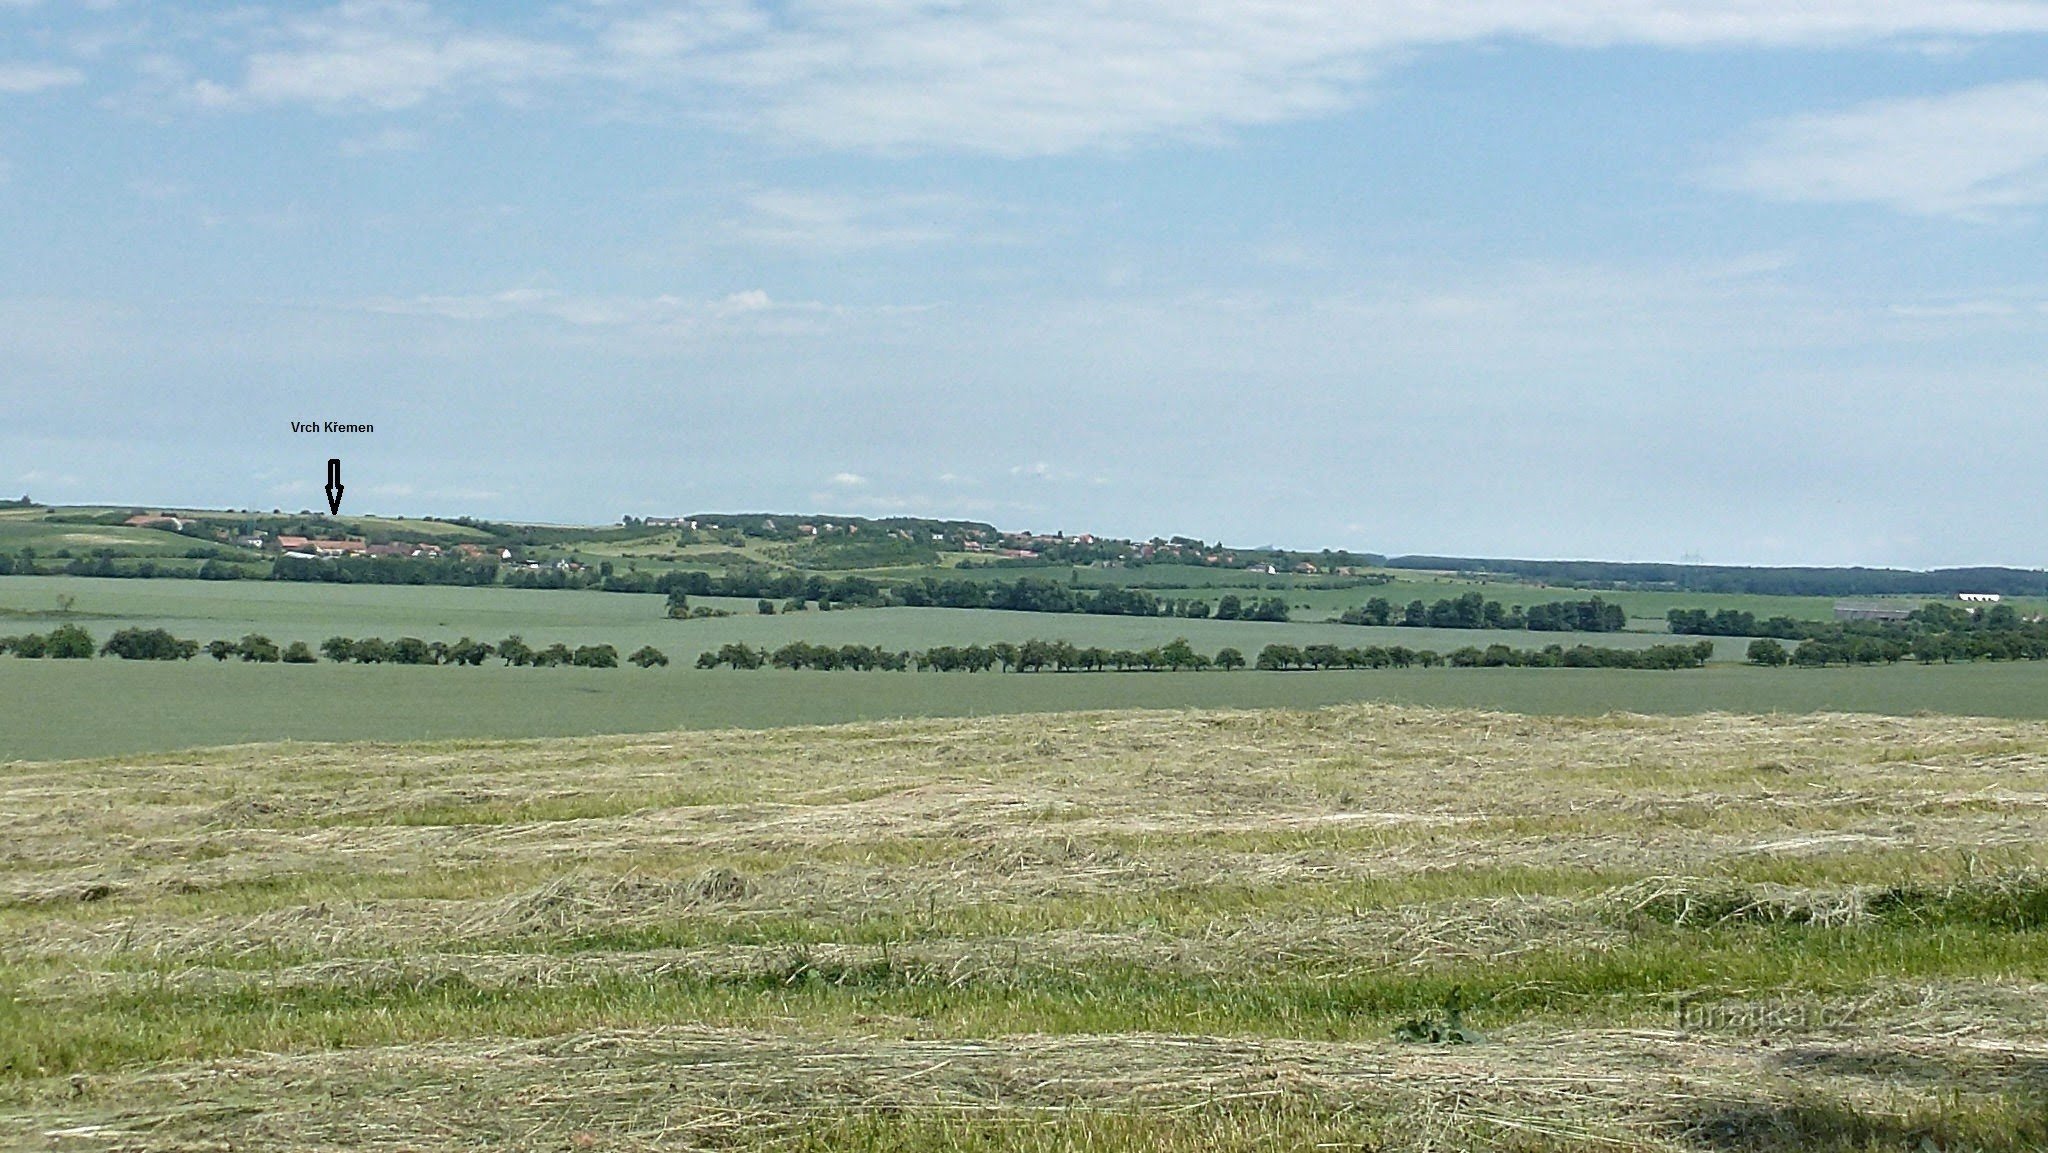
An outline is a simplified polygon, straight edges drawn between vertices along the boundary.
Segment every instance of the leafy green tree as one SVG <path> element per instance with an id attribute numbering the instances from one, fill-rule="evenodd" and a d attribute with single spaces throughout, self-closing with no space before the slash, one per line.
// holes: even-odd
<path id="1" fill-rule="evenodd" d="M 244 662 L 265 663 L 278 663 L 283 655 L 277 644 L 265 635 L 251 633 L 244 636 L 235 646 L 235 652 Z"/>
<path id="2" fill-rule="evenodd" d="M 321 643 L 320 652 L 328 660 L 338 664 L 352 659 L 355 643 L 352 639 L 340 636 L 332 636 Z"/>
<path id="3" fill-rule="evenodd" d="M 1206 662 L 1193 649 L 1186 637 L 1177 637 L 1160 650 L 1162 662 L 1168 669 L 1176 671 L 1195 668 Z"/>
<path id="4" fill-rule="evenodd" d="M 776 611 L 776 607 L 773 601 L 767 598 L 762 598 L 757 601 L 757 613 L 760 615 L 775 615 Z"/>
<path id="5" fill-rule="evenodd" d="M 572 664 L 577 667 L 604 668 L 617 668 L 619 663 L 617 649 L 609 643 L 591 646 L 579 646 L 572 655 Z"/>
<path id="6" fill-rule="evenodd" d="M 282 663 L 305 664 L 315 663 L 317 659 L 311 647 L 305 641 L 292 641 L 282 652 Z"/>
<path id="7" fill-rule="evenodd" d="M 660 666 L 666 666 L 670 663 L 668 657 L 658 649 L 648 645 L 634 651 L 627 659 L 632 663 L 641 668 L 648 668 Z"/>
<path id="8" fill-rule="evenodd" d="M 389 660 L 393 663 L 412 665 L 422 665 L 435 663 L 433 651 L 428 643 L 418 637 L 402 637 L 392 644 Z"/>
<path id="9" fill-rule="evenodd" d="M 1009 672 L 1018 665 L 1021 653 L 1018 646 L 1010 642 L 996 642 L 990 649 L 995 659 L 1002 667 L 1002 671 Z"/>
<path id="10" fill-rule="evenodd" d="M 1429 624 L 1430 620 L 1429 608 L 1419 598 L 1406 605 L 1401 623 L 1405 627 L 1423 627 Z"/>
<path id="11" fill-rule="evenodd" d="M 523 666 L 531 663 L 535 651 L 517 633 L 499 642 L 496 647 L 496 655 L 503 659 L 507 666 Z"/>
<path id="12" fill-rule="evenodd" d="M 95 645 L 92 636 L 82 627 L 72 624 L 66 624 L 55 629 L 47 636 L 46 655 L 54 659 L 89 659 L 94 655 Z"/>
<path id="13" fill-rule="evenodd" d="M 443 652 L 444 663 L 474 667 L 479 666 L 496 652 L 494 647 L 488 644 L 477 642 L 467 637 L 463 637 L 446 646 Z"/>
<path id="14" fill-rule="evenodd" d="M 218 639 L 208 643 L 205 647 L 205 651 L 216 660 L 223 662 L 237 654 L 238 647 L 234 642 L 222 639 Z"/>
<path id="15" fill-rule="evenodd" d="M 1257 669 L 1268 671 L 1278 671 L 1298 667 L 1303 659 L 1301 651 L 1295 646 L 1275 643 L 1264 646 L 1258 654 L 1255 663 Z"/>
<path id="16" fill-rule="evenodd" d="M 672 590 L 667 594 L 666 605 L 666 615 L 672 619 L 687 619 L 689 612 L 688 596 L 682 590 Z"/>
<path id="17" fill-rule="evenodd" d="M 1791 656 L 1779 641 L 1772 639 L 1760 639 L 1749 643 L 1746 652 L 1746 659 L 1748 663 L 1760 666 L 1771 667 L 1785 666 L 1788 662 Z"/>
<path id="18" fill-rule="evenodd" d="M 128 660 L 166 660 L 189 659 L 189 655 L 197 652 L 197 644 L 192 644 L 191 653 L 187 653 L 184 646 L 191 642 L 183 642 L 165 630 L 130 628 L 116 631 L 100 648 L 101 655 L 112 655 Z"/>
<path id="19" fill-rule="evenodd" d="M 1219 620 L 1239 620 L 1242 614 L 1242 601 L 1236 594 L 1225 594 L 1220 598 L 1215 613 L 1215 618 Z"/>
<path id="20" fill-rule="evenodd" d="M 1214 658 L 1213 663 L 1217 668 L 1227 671 L 1241 669 L 1246 665 L 1246 660 L 1241 651 L 1233 647 L 1226 647 L 1218 651 Z"/>

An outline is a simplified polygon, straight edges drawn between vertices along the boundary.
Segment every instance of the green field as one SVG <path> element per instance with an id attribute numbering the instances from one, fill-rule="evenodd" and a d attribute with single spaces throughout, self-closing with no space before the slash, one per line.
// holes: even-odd
<path id="1" fill-rule="evenodd" d="M 206 543 L 162 530 L 121 525 L 99 525 L 44 523 L 40 513 L 29 515 L 17 510 L 0 511 L 0 553 L 17 554 L 26 548 L 45 558 L 66 554 L 73 556 L 90 556 L 103 551 L 112 551 L 121 555 L 159 558 L 180 557 L 194 547 L 207 547 Z"/>
<path id="2" fill-rule="evenodd" d="M 1267 643 L 1407 646 L 1447 651 L 1468 645 L 1502 643 L 1525 648 L 1578 643 L 1637 648 L 1670 641 L 1668 635 L 1646 633 L 1590 634 L 1354 627 L 1317 622 L 1276 623 L 915 608 L 859 609 L 760 616 L 753 600 L 694 598 L 692 603 L 732 610 L 732 617 L 674 622 L 664 615 L 664 599 L 656 595 L 491 588 L 337 585 L 258 581 L 216 582 L 47 577 L 0 578 L 0 631 L 35 631 L 58 619 L 57 596 L 68 595 L 81 622 L 100 633 L 124 626 L 157 627 L 200 641 L 260 632 L 279 642 L 318 642 L 333 635 L 495 640 L 519 632 L 529 643 L 613 644 L 623 652 L 651 643 L 682 663 L 730 641 L 773 648 L 794 640 L 834 644 L 861 643 L 902 650 L 1039 637 L 1107 647 L 1149 647 L 1183 636 L 1205 654 L 1230 645 L 1250 655 Z M 1716 659 L 1739 660 L 1745 643 L 1737 638 L 1719 638 Z"/>
<path id="3" fill-rule="evenodd" d="M 201 642 L 259 632 L 280 643 L 339 635 L 497 640 L 516 631 L 533 644 L 613 644 L 623 653 L 652 643 L 675 663 L 657 670 L 457 668 L 220 665 L 203 657 L 186 664 L 132 664 L 109 658 L 77 663 L 0 658 L 0 760 L 98 756 L 280 738 L 308 740 L 527 737 L 1121 707 L 1313 706 L 1364 700 L 1478 706 L 1536 713 L 1838 711 L 2048 717 L 2048 666 L 1994 665 L 1771 671 L 1736 666 L 1746 641 L 1718 639 L 1717 665 L 1701 671 L 1419 669 L 1320 673 L 877 674 L 695 671 L 696 654 L 731 641 L 772 648 L 793 640 L 911 649 L 1038 637 L 1113 648 L 1146 648 L 1184 635 L 1204 654 L 1231 645 L 1250 655 L 1267 643 L 1397 644 L 1448 651 L 1465 645 L 1577 643 L 1638 647 L 1669 640 L 1659 633 L 1577 634 L 1410 629 L 905 608 L 757 615 L 752 601 L 698 600 L 736 610 L 730 618 L 669 621 L 660 596 L 482 588 L 14 577 L 0 579 L 0 633 L 41 631 L 74 620 L 102 639 L 120 627 L 161 627 Z"/>
<path id="4" fill-rule="evenodd" d="M 0 782 L 0 1147 L 29 1149 L 717 1150 L 1252 1153 L 1275 1149 L 1673 1153 L 2012 1153 L 2048 1146 L 2048 726 L 1951 718 L 1817 717 L 1551 718 L 1369 706 L 1320 711 L 1105 713 L 519 743 L 254 747 L 109 762 L 14 766 Z"/>
<path id="5" fill-rule="evenodd" d="M 1925 713 L 2048 718 L 2048 666 L 2025 664 L 1802 670 L 1717 666 L 1695 671 L 1459 669 L 1306 672 L 1001 674 L 549 669 L 245 664 L 33 661 L 0 658 L 0 760 L 119 755 L 249 741 L 537 737 L 737 726 L 751 728 L 883 718 L 1053 712 L 1095 708 L 1302 707 L 1372 700 L 1554 714 L 1847 711 L 1907 715 Z"/>

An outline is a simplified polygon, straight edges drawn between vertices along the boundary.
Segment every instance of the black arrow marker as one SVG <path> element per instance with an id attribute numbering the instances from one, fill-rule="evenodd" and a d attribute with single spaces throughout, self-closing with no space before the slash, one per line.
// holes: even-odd
<path id="1" fill-rule="evenodd" d="M 325 487 L 325 492 L 330 508 L 330 514 L 338 514 L 344 488 L 341 479 L 341 461 L 337 458 L 330 458 L 327 463 L 327 481 Z"/>

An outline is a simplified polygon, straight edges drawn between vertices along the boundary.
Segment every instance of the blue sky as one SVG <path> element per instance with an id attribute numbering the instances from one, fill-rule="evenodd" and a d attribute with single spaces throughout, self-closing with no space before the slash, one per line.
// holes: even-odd
<path id="1" fill-rule="evenodd" d="M 588 521 L 717 509 L 968 516 L 1012 527 L 1407 552 L 1785 563 L 2048 565 L 2048 3 L 2040 0 L 1464 0 L 1042 0 L 1029 6 L 962 0 L 277 4 L 0 0 L 0 487 L 53 501 L 313 508 L 329 455 L 345 459 L 349 511 Z M 374 436 L 294 436 L 295 418 L 375 423 Z"/>

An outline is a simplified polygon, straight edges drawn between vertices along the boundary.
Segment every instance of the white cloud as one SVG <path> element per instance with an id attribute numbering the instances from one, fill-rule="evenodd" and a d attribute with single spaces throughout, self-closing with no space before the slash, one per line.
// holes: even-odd
<path id="1" fill-rule="evenodd" d="M 1876 102 L 1838 113 L 1800 117 L 1773 124 L 1745 158 L 1711 176 L 1716 184 L 1778 200 L 1873 203 L 1912 214 L 1983 218 L 2048 202 L 2048 82 L 2028 81 L 1982 87 L 1934 97 Z"/>
<path id="2" fill-rule="evenodd" d="M 85 74 L 74 67 L 44 64 L 14 64 L 0 63 L 0 94 L 32 94 L 52 89 L 77 85 L 84 82 Z"/>
<path id="3" fill-rule="evenodd" d="M 866 477 L 850 472 L 841 472 L 833 475 L 829 480 L 832 485 L 843 488 L 851 488 L 865 486 L 868 482 Z"/>
<path id="4" fill-rule="evenodd" d="M 435 96 L 481 92 L 512 103 L 525 99 L 535 86 L 571 73 L 576 53 L 564 45 L 513 35 L 466 29 L 439 18 L 425 4 L 409 0 L 351 0 L 319 15 L 287 20 L 269 31 L 268 42 L 247 53 L 242 79 L 231 84 L 202 79 L 189 87 L 190 95 L 204 105 L 303 103 L 329 109 L 365 108 L 390 111 L 413 107 Z"/>
<path id="5" fill-rule="evenodd" d="M 1791 46 L 2048 31 L 2048 5 L 2035 0 L 1735 0 L 1386 0 L 1368 5 L 1352 0 L 1057 0 L 1021 5 L 985 0 L 910 0 L 786 9 L 722 0 L 684 15 L 648 7 L 610 24 L 602 41 L 608 67 L 637 86 L 714 98 L 725 115 L 792 137 L 832 146 L 885 151 L 949 147 L 1023 156 L 1120 145 L 1158 136 L 1185 136 L 1325 114 L 1354 102 L 1376 69 L 1413 48 L 1505 38 L 1571 45 Z"/>
<path id="6" fill-rule="evenodd" d="M 526 100 L 559 84 L 640 115 L 670 113 L 829 147 L 884 152 L 955 150 L 1033 156 L 1191 136 L 1328 114 L 1358 102 L 1376 73 L 1420 48 L 1508 39 L 1572 46 L 1775 47 L 1891 43 L 1966 45 L 1985 37 L 2048 32 L 2045 0 L 1520 0 L 1041 0 L 1030 5 L 981 0 L 881 0 L 835 4 L 731 0 L 583 0 L 527 27 L 456 23 L 415 0 L 353 0 L 312 16 L 274 18 L 261 30 L 223 32 L 242 41 L 240 78 L 187 81 L 184 90 L 204 104 L 301 103 L 328 109 L 402 110 L 439 98 Z M 863 220 L 828 202 L 769 201 L 746 227 L 853 246 L 920 223 Z M 472 10 L 511 22 L 511 5 Z"/>
<path id="7" fill-rule="evenodd" d="M 959 210 L 957 197 L 890 195 L 863 197 L 827 192 L 772 188 L 754 191 L 745 197 L 745 214 L 727 223 L 728 234 L 736 240 L 812 252 L 833 252 L 934 242 L 951 238 L 956 230 L 944 220 Z"/>

